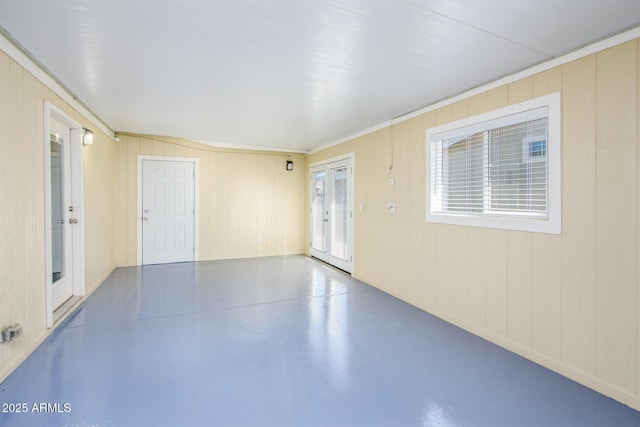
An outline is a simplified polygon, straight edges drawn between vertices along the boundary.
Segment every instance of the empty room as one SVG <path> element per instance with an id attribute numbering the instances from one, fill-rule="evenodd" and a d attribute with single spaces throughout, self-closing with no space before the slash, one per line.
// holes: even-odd
<path id="1" fill-rule="evenodd" d="M 640 4 L 637 0 L 585 1 L 300 0 L 176 1 L 21 0 L 0 2 L 0 426 L 419 426 L 423 427 L 640 426 Z"/>

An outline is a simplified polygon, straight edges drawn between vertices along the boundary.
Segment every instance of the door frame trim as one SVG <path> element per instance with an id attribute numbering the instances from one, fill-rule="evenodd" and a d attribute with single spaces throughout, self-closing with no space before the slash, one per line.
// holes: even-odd
<path id="1" fill-rule="evenodd" d="M 72 296 L 85 296 L 85 264 L 84 231 L 84 204 L 82 144 L 81 140 L 82 128 L 81 124 L 50 102 L 45 100 L 44 105 L 43 145 L 44 151 L 45 219 L 44 223 L 45 229 L 45 289 L 46 311 L 46 328 L 52 328 L 54 321 L 53 292 L 52 273 L 53 268 L 52 261 L 51 203 L 50 124 L 51 116 L 70 128 L 70 138 L 69 145 L 71 162 L 70 166 L 71 182 L 71 197 L 74 208 L 74 218 L 78 220 L 78 224 L 72 228 L 71 238 L 72 278 Z"/>
<path id="2" fill-rule="evenodd" d="M 142 164 L 144 160 L 184 162 L 189 162 L 194 163 L 194 203 L 195 207 L 194 228 L 194 244 L 195 248 L 194 255 L 194 261 L 199 261 L 199 158 L 193 157 L 179 157 L 165 156 L 143 155 L 137 155 L 137 193 L 136 216 L 137 242 L 137 258 L 136 262 L 137 266 L 142 266 L 142 188 L 143 184 L 142 169 Z"/>
<path id="3" fill-rule="evenodd" d="M 331 164 L 349 160 L 352 171 L 349 186 L 349 191 L 352 193 L 350 209 L 352 213 L 352 218 L 350 218 L 350 227 L 348 231 L 349 255 L 351 258 L 349 274 L 353 274 L 355 270 L 356 257 L 355 244 L 355 228 L 356 214 L 355 207 L 356 203 L 355 186 L 355 175 L 356 171 L 355 160 L 355 151 L 342 155 L 315 162 L 309 165 L 309 177 L 312 178 L 312 174 L 314 171 L 327 166 Z M 311 254 L 312 247 L 309 245 L 309 253 Z M 309 217 L 309 224 L 312 228 L 310 215 Z"/>

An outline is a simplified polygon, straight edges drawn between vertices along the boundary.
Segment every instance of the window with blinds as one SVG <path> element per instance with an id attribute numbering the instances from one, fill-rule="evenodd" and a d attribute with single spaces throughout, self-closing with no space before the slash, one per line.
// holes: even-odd
<path id="1" fill-rule="evenodd" d="M 560 156 L 559 95 L 557 94 L 432 129 L 427 132 L 428 177 L 429 187 L 427 221 L 544 232 L 559 233 L 559 174 Z"/>

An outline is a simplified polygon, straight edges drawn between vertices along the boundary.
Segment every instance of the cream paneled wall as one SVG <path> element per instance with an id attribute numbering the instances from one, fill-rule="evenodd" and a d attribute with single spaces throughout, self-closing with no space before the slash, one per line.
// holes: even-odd
<path id="1" fill-rule="evenodd" d="M 355 204 L 363 203 L 364 209 L 356 214 L 354 275 L 406 301 L 640 410 L 640 293 L 637 286 L 640 275 L 639 139 L 640 113 L 640 41 L 634 40 L 463 100 L 306 157 L 308 179 L 308 164 L 350 152 L 356 153 Z M 558 91 L 562 94 L 562 124 L 563 234 L 552 235 L 425 223 L 425 131 L 430 127 Z M 392 215 L 386 207 L 389 201 L 395 201 L 398 213 Z M 388 186 L 389 175 L 396 179 L 395 187 Z M 305 237 L 308 248 L 308 218 Z M 304 203 L 308 207 L 308 187 Z"/>
<path id="2" fill-rule="evenodd" d="M 46 327 L 45 298 L 45 234 L 44 147 L 43 143 L 44 101 L 50 101 L 82 125 L 94 129 L 95 141 L 92 146 L 83 148 L 85 211 L 85 285 L 87 295 L 96 288 L 114 268 L 113 247 L 113 190 L 115 146 L 113 141 L 4 52 L 0 50 L 0 180 L 0 278 L 0 328 L 19 321 L 23 327 L 23 334 L 12 342 L 0 344 L 0 380 L 4 379 L 50 332 Z"/>
<path id="3" fill-rule="evenodd" d="M 162 137 L 121 134 L 118 143 L 116 217 L 118 265 L 135 265 L 137 249 L 137 155 L 192 157 L 199 159 L 199 207 L 200 211 L 199 232 L 200 260 L 211 260 L 304 253 L 303 216 L 303 195 L 304 157 L 300 154 L 219 149 L 181 139 Z M 294 160 L 294 169 L 291 173 L 285 170 L 285 160 Z"/>

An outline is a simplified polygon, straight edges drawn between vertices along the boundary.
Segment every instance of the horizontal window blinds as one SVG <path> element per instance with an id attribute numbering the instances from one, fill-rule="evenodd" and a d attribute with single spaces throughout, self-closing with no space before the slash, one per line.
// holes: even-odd
<path id="1" fill-rule="evenodd" d="M 432 198 L 432 211 L 444 213 L 485 215 L 505 215 L 547 218 L 548 197 L 547 136 L 548 120 L 546 116 L 547 107 L 536 109 L 459 129 L 450 130 L 433 135 L 431 141 Z"/>

